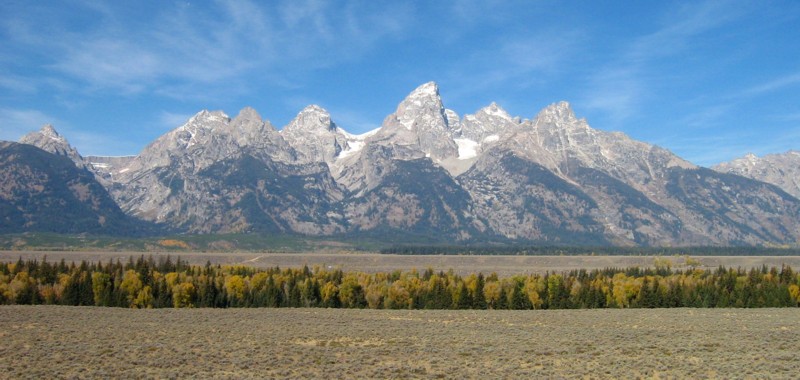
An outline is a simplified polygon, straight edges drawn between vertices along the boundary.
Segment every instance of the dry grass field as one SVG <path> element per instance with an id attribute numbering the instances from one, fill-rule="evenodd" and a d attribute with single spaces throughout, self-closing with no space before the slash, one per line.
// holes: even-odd
<path id="1" fill-rule="evenodd" d="M 448 255 L 398 255 L 367 253 L 216 253 L 190 252 L 149 253 L 135 252 L 82 252 L 60 251 L 0 251 L 0 262 L 13 262 L 20 258 L 41 260 L 46 256 L 48 261 L 55 262 L 62 260 L 79 262 L 83 260 L 93 262 L 115 260 L 127 262 L 130 257 L 152 256 L 156 258 L 169 256 L 174 259 L 178 257 L 190 264 L 203 265 L 208 261 L 214 264 L 238 264 L 264 268 L 279 266 L 283 268 L 299 268 L 304 265 L 337 268 L 347 271 L 356 271 L 369 273 L 416 269 L 422 271 L 430 267 L 437 271 L 451 270 L 460 275 L 482 272 L 486 274 L 494 272 L 503 277 L 519 274 L 543 274 L 548 271 L 559 272 L 577 269 L 601 269 L 611 267 L 653 267 L 654 256 L 470 256 Z M 693 260 L 699 261 L 701 269 L 713 269 L 719 266 L 750 268 L 765 265 L 779 267 L 784 263 L 800 269 L 800 256 L 694 256 Z M 665 256 L 677 269 L 685 263 L 685 257 Z"/>
<path id="2" fill-rule="evenodd" d="M 795 378 L 800 371 L 797 349 L 800 338 L 800 309 L 704 309 L 521 311 L 409 311 L 321 309 L 181 309 L 135 310 L 107 308 L 47 306 L 2 306 L 0 310 L 0 377 L 10 378 L 480 378 Z"/>

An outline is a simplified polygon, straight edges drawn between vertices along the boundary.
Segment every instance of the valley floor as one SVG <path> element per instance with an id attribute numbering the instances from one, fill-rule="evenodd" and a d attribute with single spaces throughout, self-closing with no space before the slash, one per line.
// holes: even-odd
<path id="1" fill-rule="evenodd" d="M 636 377 L 719 378 L 791 378 L 800 373 L 796 350 L 800 335 L 800 309 L 662 309 L 523 311 L 415 311 L 316 309 L 174 309 L 143 310 L 85 307 L 44 306 L 1 306 L 0 311 L 0 373 L 9 378 L 427 378 L 538 378 L 547 377 L 632 378 Z"/>
<path id="2" fill-rule="evenodd" d="M 131 257 L 135 258 L 152 256 L 156 259 L 169 256 L 174 260 L 178 258 L 192 265 L 216 264 L 229 265 L 244 265 L 262 268 L 278 267 L 285 268 L 300 268 L 307 264 L 311 268 L 318 266 L 325 268 L 372 273 L 398 270 L 405 271 L 413 269 L 423 271 L 430 267 L 437 271 L 453 270 L 456 274 L 465 275 L 480 272 L 487 274 L 494 272 L 503 277 L 519 274 L 539 274 L 584 269 L 588 270 L 610 268 L 643 267 L 654 267 L 655 256 L 558 256 L 416 255 L 402 255 L 367 253 L 265 253 L 242 252 L 222 253 L 188 252 L 130 252 L 56 251 L 0 251 L 0 262 L 13 262 L 21 258 L 25 260 L 34 259 L 41 260 L 45 258 L 52 263 L 63 259 L 69 262 L 87 261 L 92 262 L 119 260 L 124 263 Z M 690 256 L 698 269 L 715 269 L 721 265 L 730 268 L 759 268 L 763 265 L 780 268 L 784 264 L 800 269 L 800 256 Z M 686 263 L 686 256 L 663 256 L 676 269 L 684 267 Z"/>

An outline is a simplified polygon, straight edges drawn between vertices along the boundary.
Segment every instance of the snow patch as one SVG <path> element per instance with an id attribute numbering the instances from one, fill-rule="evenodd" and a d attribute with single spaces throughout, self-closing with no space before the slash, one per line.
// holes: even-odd
<path id="1" fill-rule="evenodd" d="M 374 129 L 358 135 L 352 134 L 340 128 L 338 130 L 347 138 L 348 142 L 352 140 L 358 141 L 362 141 L 376 134 L 380 129 L 381 128 L 376 128 Z"/>
<path id="2" fill-rule="evenodd" d="M 479 142 L 466 138 L 456 138 L 454 140 L 458 147 L 458 159 L 463 160 L 474 158 L 478 155 L 477 151 L 480 146 Z"/>
<path id="3" fill-rule="evenodd" d="M 494 134 L 496 135 L 490 135 L 486 137 L 483 139 L 483 143 L 487 143 L 494 142 L 498 141 L 500 139 L 499 136 L 499 135 Z"/>
<path id="4" fill-rule="evenodd" d="M 344 158 L 355 154 L 362 150 L 366 143 L 363 140 L 359 141 L 348 141 L 348 149 L 344 150 L 339 153 L 338 158 Z"/>
<path id="5" fill-rule="evenodd" d="M 358 135 L 354 135 L 347 132 L 342 129 L 338 130 L 346 137 L 348 148 L 340 152 L 337 158 L 343 158 L 354 155 L 362 150 L 366 144 L 365 141 L 368 138 L 374 135 L 378 132 L 380 127 Z"/>

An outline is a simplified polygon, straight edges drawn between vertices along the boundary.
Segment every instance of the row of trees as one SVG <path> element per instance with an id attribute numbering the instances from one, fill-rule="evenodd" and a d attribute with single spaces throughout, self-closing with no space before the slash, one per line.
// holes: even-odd
<path id="1" fill-rule="evenodd" d="M 658 266 L 654 269 L 631 268 L 525 275 L 500 278 L 496 274 L 460 276 L 452 272 L 416 271 L 381 273 L 346 272 L 319 268 L 286 269 L 212 265 L 192 266 L 180 261 L 139 257 L 136 261 L 99 263 L 52 263 L 34 260 L 0 264 L 0 304 L 44 304 L 85 305 L 142 308 L 191 307 L 308 307 L 412 309 L 527 309 L 709 307 L 796 307 L 800 305 L 800 276 L 788 266 L 746 270 L 721 267 L 715 270 L 674 270 L 667 266 Z"/>
<path id="2" fill-rule="evenodd" d="M 702 246 L 694 247 L 628 247 L 606 246 L 551 246 L 543 245 L 529 246 L 511 245 L 507 246 L 431 245 L 400 245 L 382 249 L 380 252 L 386 254 L 409 255 L 508 255 L 527 256 L 550 256 L 554 255 L 575 256 L 593 255 L 614 256 L 674 256 L 691 254 L 693 256 L 795 256 L 800 255 L 800 248 L 787 246 L 775 247 L 751 247 L 747 246 L 735 247 Z"/>

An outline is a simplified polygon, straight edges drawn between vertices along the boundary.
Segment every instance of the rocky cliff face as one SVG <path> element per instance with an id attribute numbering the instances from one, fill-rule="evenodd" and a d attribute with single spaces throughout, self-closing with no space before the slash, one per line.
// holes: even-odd
<path id="1" fill-rule="evenodd" d="M 800 200 L 777 187 L 751 179 L 697 167 L 665 149 L 629 138 L 624 134 L 593 129 L 564 102 L 549 105 L 530 120 L 512 116 L 495 103 L 463 117 L 444 107 L 437 84 L 430 82 L 412 91 L 378 129 L 355 137 L 339 127 L 328 112 L 318 106 L 308 106 L 280 132 L 248 107 L 232 119 L 221 112 L 200 112 L 183 125 L 156 140 L 134 158 L 121 160 L 92 166 L 121 208 L 131 215 L 194 232 L 250 232 L 366 235 L 406 242 L 538 242 L 552 244 L 685 245 L 743 245 L 796 244 L 800 239 Z M 778 170 L 758 169 L 746 173 L 797 191 L 797 183 L 775 179 L 799 166 L 790 164 Z M 27 141 L 73 157 L 78 165 L 87 161 L 50 137 L 35 137 Z M 43 130 L 42 136 L 56 132 Z"/>
<path id="2" fill-rule="evenodd" d="M 87 167 L 87 163 L 74 147 L 70 145 L 66 138 L 59 134 L 51 124 L 46 124 L 38 131 L 31 132 L 22 137 L 19 141 L 21 143 L 35 146 L 47 152 L 57 155 L 66 157 L 75 163 L 75 165 L 81 168 Z"/>
<path id="3" fill-rule="evenodd" d="M 753 154 L 749 154 L 741 158 L 714 166 L 713 169 L 720 172 L 735 174 L 760 181 L 770 183 L 779 187 L 796 198 L 800 198 L 800 151 L 789 151 L 782 154 L 772 154 L 762 157 L 758 157 Z"/>
<path id="4" fill-rule="evenodd" d="M 27 144 L 22 144 L 0 141 L 0 233 L 34 232 L 89 233 L 115 235 L 135 235 L 148 232 L 149 228 L 124 214 L 90 172 L 78 167 L 65 155 L 56 155 Z"/>
<path id="5" fill-rule="evenodd" d="M 126 166 L 113 173 L 114 182 L 110 192 L 125 211 L 142 219 L 167 224 L 195 233 L 268 231 L 285 233 L 330 234 L 343 231 L 343 223 L 333 204 L 342 199 L 342 193 L 324 164 L 299 155 L 271 125 L 250 108 L 245 108 L 233 120 L 221 112 L 200 112 L 183 125 L 161 137 L 147 147 Z"/>
<path id="6" fill-rule="evenodd" d="M 333 164 L 341 153 L 351 148 L 347 133 L 338 128 L 327 111 L 317 105 L 311 105 L 302 110 L 288 125 L 281 130 L 281 135 L 298 154 L 298 162 L 323 162 L 329 165 Z"/>

